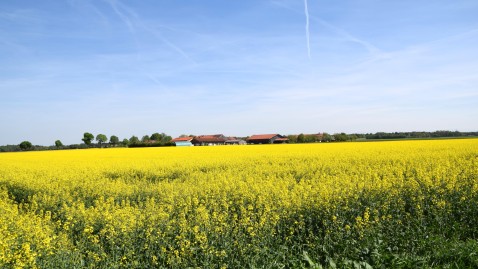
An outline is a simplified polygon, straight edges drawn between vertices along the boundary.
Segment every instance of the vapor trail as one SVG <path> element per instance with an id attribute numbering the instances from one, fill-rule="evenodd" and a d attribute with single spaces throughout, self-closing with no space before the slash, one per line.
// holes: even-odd
<path id="1" fill-rule="evenodd" d="M 306 30 L 307 48 L 309 60 L 311 58 L 310 49 L 310 40 L 309 23 L 309 16 L 307 0 L 304 0 L 305 11 L 306 23 Z"/>
<path id="2" fill-rule="evenodd" d="M 134 36 L 136 35 L 136 31 L 133 23 L 127 15 L 120 11 L 120 3 L 114 0 L 106 0 L 106 2 L 108 2 L 114 11 L 127 26 L 130 31 Z"/>

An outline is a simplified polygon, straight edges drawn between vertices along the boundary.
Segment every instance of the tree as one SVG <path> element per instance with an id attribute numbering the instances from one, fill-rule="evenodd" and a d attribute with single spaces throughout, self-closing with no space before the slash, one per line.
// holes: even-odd
<path id="1" fill-rule="evenodd" d="M 129 144 L 135 144 L 139 143 L 139 138 L 133 135 L 129 140 Z"/>
<path id="2" fill-rule="evenodd" d="M 323 133 L 322 140 L 322 141 L 326 142 L 330 142 L 332 140 L 332 136 L 331 135 L 327 133 Z"/>
<path id="3" fill-rule="evenodd" d="M 63 145 L 61 141 L 60 140 L 56 140 L 55 142 L 55 146 L 58 148 L 64 147 L 63 146 Z"/>
<path id="4" fill-rule="evenodd" d="M 86 132 L 85 132 L 83 136 L 83 137 L 82 141 L 87 145 L 91 145 L 91 141 L 94 139 L 94 135 L 90 133 Z"/>
<path id="5" fill-rule="evenodd" d="M 302 133 L 298 135 L 297 139 L 297 143 L 304 143 L 305 141 L 305 137 L 303 133 Z"/>
<path id="6" fill-rule="evenodd" d="M 96 140 L 99 144 L 101 148 L 102 143 L 107 141 L 107 139 L 106 135 L 102 134 L 98 134 L 96 137 Z"/>
<path id="7" fill-rule="evenodd" d="M 335 141 L 339 142 L 343 142 L 348 140 L 349 138 L 347 134 L 343 133 L 336 133 L 335 135 L 334 133 Z"/>
<path id="8" fill-rule="evenodd" d="M 124 140 L 123 138 L 122 144 L 125 148 L 126 147 L 130 144 L 130 142 L 126 137 Z"/>
<path id="9" fill-rule="evenodd" d="M 164 135 L 162 138 L 161 143 L 164 144 L 169 143 L 172 139 L 172 137 L 165 134 Z"/>
<path id="10" fill-rule="evenodd" d="M 305 137 L 304 138 L 306 143 L 311 143 L 318 142 L 319 140 L 319 134 L 308 134 L 310 135 L 305 135 Z"/>
<path id="11" fill-rule="evenodd" d="M 152 140 L 156 140 L 154 141 L 160 142 L 162 140 L 163 136 L 161 134 L 157 133 L 153 133 L 150 138 Z"/>
<path id="12" fill-rule="evenodd" d="M 19 146 L 22 150 L 28 150 L 33 148 L 33 146 L 31 142 L 27 141 L 24 141 L 20 143 Z"/>
<path id="13" fill-rule="evenodd" d="M 289 139 L 289 143 L 297 143 L 297 135 L 288 135 L 287 138 Z"/>
<path id="14" fill-rule="evenodd" d="M 149 136 L 148 135 L 144 135 L 141 140 L 141 142 L 145 143 L 151 140 Z"/>
<path id="15" fill-rule="evenodd" d="M 111 139 L 109 140 L 112 145 L 115 146 L 119 143 L 119 138 L 117 136 L 113 135 L 109 138 Z"/>

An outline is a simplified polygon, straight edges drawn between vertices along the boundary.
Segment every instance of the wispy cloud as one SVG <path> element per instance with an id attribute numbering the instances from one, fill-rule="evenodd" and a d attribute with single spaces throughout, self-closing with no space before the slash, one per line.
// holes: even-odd
<path id="1" fill-rule="evenodd" d="M 122 3 L 118 0 L 106 0 L 104 1 L 108 2 L 111 7 L 114 11 L 127 27 L 130 32 L 135 36 L 136 35 L 136 31 L 135 26 L 133 22 L 132 17 L 136 17 L 137 18 L 136 14 L 133 12 L 128 8 L 121 4 Z M 124 9 L 125 13 L 122 13 Z"/>
<path id="2" fill-rule="evenodd" d="M 170 48 L 180 54 L 180 55 L 194 63 L 196 62 L 182 49 L 177 45 L 169 40 L 170 39 L 165 38 L 163 34 L 159 32 L 160 27 L 156 27 L 154 28 L 148 25 L 134 12 L 132 8 L 123 3 L 119 0 L 104 0 L 107 1 L 115 12 L 127 26 L 129 30 L 135 38 L 136 42 L 139 42 L 136 36 L 137 28 L 152 34 L 162 42 Z"/>
<path id="3" fill-rule="evenodd" d="M 309 25 L 309 21 L 312 20 L 320 24 L 333 32 L 342 38 L 346 41 L 349 41 L 357 44 L 364 48 L 373 56 L 377 56 L 381 54 L 381 50 L 369 42 L 350 33 L 344 29 L 336 26 L 317 16 L 309 14 L 308 9 L 307 0 L 304 0 L 305 5 L 306 19 L 306 26 L 307 36 L 310 37 Z M 294 8 L 284 2 L 272 1 L 272 4 L 276 5 L 283 8 L 287 9 L 295 13 L 299 14 L 300 12 Z M 308 42 L 310 42 L 309 39 L 308 37 Z"/>
<path id="4" fill-rule="evenodd" d="M 88 0 L 67 0 L 68 4 L 73 8 L 78 10 L 82 13 L 86 12 L 90 12 L 92 11 L 101 21 L 105 26 L 109 26 L 109 20 L 107 15 Z"/>
<path id="5" fill-rule="evenodd" d="M 306 34 L 307 50 L 309 59 L 311 58 L 310 45 L 310 38 L 309 21 L 309 14 L 307 0 L 304 0 L 305 15 L 306 19 L 306 27 L 305 25 Z"/>

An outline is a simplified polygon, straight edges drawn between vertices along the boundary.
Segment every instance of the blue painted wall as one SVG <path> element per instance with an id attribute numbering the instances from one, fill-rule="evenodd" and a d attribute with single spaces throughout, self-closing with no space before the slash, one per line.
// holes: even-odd
<path id="1" fill-rule="evenodd" d="M 176 144 L 174 145 L 179 146 L 193 146 L 193 144 L 191 142 L 187 141 L 179 141 L 174 143 Z"/>

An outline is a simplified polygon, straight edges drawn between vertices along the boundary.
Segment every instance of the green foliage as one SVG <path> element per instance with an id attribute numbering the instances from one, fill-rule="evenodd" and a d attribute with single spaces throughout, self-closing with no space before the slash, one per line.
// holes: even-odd
<path id="1" fill-rule="evenodd" d="M 303 135 L 302 133 L 298 135 L 297 139 L 297 143 L 303 143 L 305 142 L 305 138 L 304 133 Z"/>
<path id="2" fill-rule="evenodd" d="M 86 132 L 85 132 L 83 136 L 82 141 L 87 145 L 91 145 L 92 140 L 94 139 L 94 135 L 90 133 Z"/>
<path id="3" fill-rule="evenodd" d="M 107 136 L 103 134 L 99 134 L 96 136 L 96 140 L 99 144 L 101 147 L 102 143 L 103 143 L 107 141 Z"/>
<path id="4" fill-rule="evenodd" d="M 165 145 L 169 143 L 170 143 L 170 142 L 172 139 L 172 137 L 167 135 L 164 135 L 162 138 L 161 143 Z"/>
<path id="5" fill-rule="evenodd" d="M 163 145 L 167 143 L 173 139 L 165 133 L 153 133 L 150 138 L 150 140 L 155 141 L 157 143 L 163 144 Z M 144 140 L 143 142 L 145 142 Z"/>
<path id="6" fill-rule="evenodd" d="M 332 141 L 332 137 L 331 135 L 327 133 L 323 133 L 322 141 L 325 142 L 330 142 Z"/>
<path id="7" fill-rule="evenodd" d="M 150 141 L 151 139 L 148 135 L 144 135 L 141 140 L 141 142 L 145 143 Z"/>
<path id="8" fill-rule="evenodd" d="M 433 132 L 416 132 L 418 131 L 410 132 L 393 132 L 389 133 L 385 132 L 378 132 L 374 134 L 370 133 L 364 134 L 365 135 L 358 135 L 367 139 L 412 139 L 435 138 L 439 138 L 462 137 L 470 137 L 474 136 L 474 137 L 478 136 L 478 132 L 464 132 L 454 131 L 442 130 L 438 130 Z"/>
<path id="9" fill-rule="evenodd" d="M 67 148 L 72 149 L 87 149 L 90 147 L 86 144 L 71 144 L 67 146 Z"/>
<path id="10" fill-rule="evenodd" d="M 153 133 L 150 138 L 152 140 L 157 141 L 161 141 L 161 140 L 163 136 L 162 134 L 157 133 Z"/>
<path id="11" fill-rule="evenodd" d="M 3 145 L 5 146 L 0 146 L 0 152 L 14 152 L 19 151 L 22 149 L 18 146 L 20 145 Z"/>
<path id="12" fill-rule="evenodd" d="M 167 135 L 164 133 L 153 133 L 151 137 L 147 135 L 144 135 L 140 141 L 137 136 L 132 136 L 129 140 L 128 147 L 155 147 L 170 146 L 174 146 L 174 144 L 170 142 L 172 139 L 172 137 Z"/>
<path id="13" fill-rule="evenodd" d="M 136 144 L 140 142 L 138 137 L 137 137 L 133 135 L 129 140 L 129 144 L 132 145 Z"/>
<path id="14" fill-rule="evenodd" d="M 324 135 L 326 135 L 326 133 L 322 134 L 304 134 L 302 133 L 298 135 L 288 135 L 289 143 L 309 143 L 322 142 L 324 139 Z"/>
<path id="15" fill-rule="evenodd" d="M 158 142 L 136 142 L 138 143 L 130 144 L 127 146 L 131 148 L 150 147 L 164 147 L 175 146 L 175 144 L 171 142 L 164 143 Z"/>
<path id="16" fill-rule="evenodd" d="M 56 140 L 55 143 L 55 147 L 58 148 L 58 149 L 63 147 L 63 143 L 59 140 Z"/>
<path id="17" fill-rule="evenodd" d="M 333 136 L 335 140 L 335 141 L 339 142 L 343 142 L 349 140 L 349 138 L 347 134 L 343 133 L 337 133 L 333 135 Z"/>
<path id="18" fill-rule="evenodd" d="M 297 143 L 297 135 L 288 135 L 287 138 L 289 139 L 289 143 Z"/>
<path id="19" fill-rule="evenodd" d="M 19 146 L 22 150 L 29 150 L 33 148 L 33 146 L 31 142 L 28 141 L 24 141 L 20 143 Z"/>
<path id="20" fill-rule="evenodd" d="M 124 140 L 123 138 L 122 144 L 125 148 L 126 147 L 130 144 L 130 142 L 126 137 Z"/>
<path id="21" fill-rule="evenodd" d="M 119 144 L 119 138 L 117 136 L 113 135 L 109 138 L 111 139 L 109 140 L 112 145 L 115 146 L 118 144 Z"/>

